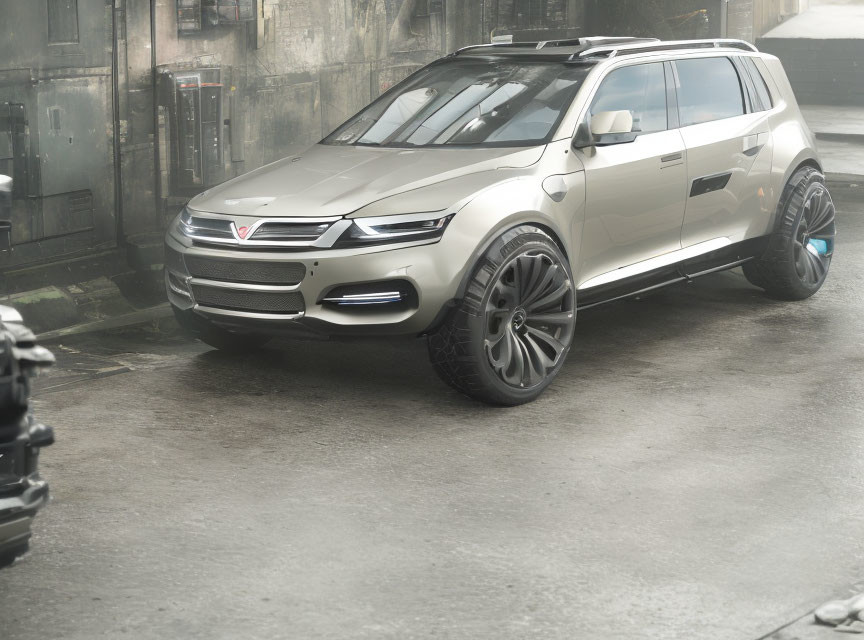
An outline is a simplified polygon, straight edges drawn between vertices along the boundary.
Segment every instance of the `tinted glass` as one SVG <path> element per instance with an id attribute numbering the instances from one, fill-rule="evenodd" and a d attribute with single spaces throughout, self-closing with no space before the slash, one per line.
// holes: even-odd
<path id="1" fill-rule="evenodd" d="M 759 100 L 761 102 L 762 110 L 766 110 L 772 108 L 773 104 L 771 98 L 767 85 L 761 73 L 752 58 L 748 57 L 741 57 L 742 60 L 746 66 L 749 72 Z"/>
<path id="2" fill-rule="evenodd" d="M 621 68 L 612 72 L 605 78 L 596 95 L 590 109 L 591 115 L 605 111 L 629 111 L 633 117 L 633 131 L 646 133 L 667 130 L 667 109 L 665 76 L 662 63 L 652 63 Z"/>
<path id="3" fill-rule="evenodd" d="M 590 67 L 567 65 L 562 63 L 498 59 L 456 59 L 427 67 L 390 91 L 323 140 L 325 144 L 405 147 L 455 145 L 500 146 L 522 146 L 545 143 L 549 141 L 588 73 Z"/>
<path id="4" fill-rule="evenodd" d="M 732 63 L 727 57 L 680 60 L 675 61 L 679 79 L 678 98 L 681 126 L 687 126 L 745 114 L 743 96 L 739 78 Z"/>

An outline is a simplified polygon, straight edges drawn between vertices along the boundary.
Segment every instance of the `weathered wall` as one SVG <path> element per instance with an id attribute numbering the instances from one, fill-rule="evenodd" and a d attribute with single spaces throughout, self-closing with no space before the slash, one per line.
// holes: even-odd
<path id="1" fill-rule="evenodd" d="M 92 253 L 116 245 L 157 242 L 165 221 L 195 193 L 214 183 L 244 173 L 320 139 L 371 100 L 421 66 L 462 46 L 489 41 L 493 34 L 508 33 L 523 41 L 598 34 L 703 37 L 720 35 L 722 0 L 239 0 L 249 11 L 245 21 L 204 20 L 207 5 L 228 0 L 0 0 L 0 172 L 16 173 L 14 252 L 0 253 L 0 269 Z M 800 0 L 731 0 L 728 5 L 729 35 L 748 39 Z M 200 21 L 200 30 L 179 32 L 178 7 Z M 16 120 L 10 115 L 12 107 L 27 116 Z M 24 162 L 10 157 L 24 147 Z"/>
<path id="2" fill-rule="evenodd" d="M 4 0 L 0 5 L 2 19 L 0 35 L 0 171 L 14 176 L 13 233 L 15 253 L 0 253 L 0 266 L 86 252 L 109 245 L 114 242 L 114 196 L 111 60 L 111 11 L 105 0 L 78 0 L 70 14 L 62 13 L 68 6 L 50 2 Z"/>
<path id="3" fill-rule="evenodd" d="M 806 9 L 809 5 L 809 0 L 730 0 L 728 4 L 728 37 L 743 39 L 752 42 L 784 20 Z"/>

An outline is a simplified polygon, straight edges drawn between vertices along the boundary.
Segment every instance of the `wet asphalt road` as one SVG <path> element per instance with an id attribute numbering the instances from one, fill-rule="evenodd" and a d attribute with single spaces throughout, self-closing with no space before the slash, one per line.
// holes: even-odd
<path id="1" fill-rule="evenodd" d="M 174 334 L 169 323 L 54 342 L 61 366 L 38 382 L 37 415 L 57 428 L 59 442 L 42 456 L 55 499 L 37 519 L 33 553 L 0 575 L 0 635 L 4 640 L 360 638 L 572 638 L 756 639 L 864 578 L 864 287 L 864 189 L 841 196 L 839 250 L 826 288 L 808 302 L 791 304 L 769 301 L 734 271 L 581 315 L 575 348 L 558 382 L 536 404 L 514 409 L 488 408 L 456 395 L 434 377 L 422 342 L 409 340 L 283 344 L 237 358 L 220 354 Z"/>

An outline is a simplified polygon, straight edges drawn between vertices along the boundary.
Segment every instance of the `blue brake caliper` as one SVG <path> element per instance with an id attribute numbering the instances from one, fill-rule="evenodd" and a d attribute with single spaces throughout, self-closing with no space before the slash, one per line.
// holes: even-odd
<path id="1" fill-rule="evenodd" d="M 821 239 L 810 239 L 808 243 L 808 250 L 815 254 L 822 256 L 826 255 L 828 252 L 828 241 Z"/>

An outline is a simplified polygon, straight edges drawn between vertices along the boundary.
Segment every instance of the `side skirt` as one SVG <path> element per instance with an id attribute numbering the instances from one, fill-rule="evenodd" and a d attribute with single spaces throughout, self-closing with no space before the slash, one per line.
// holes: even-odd
<path id="1" fill-rule="evenodd" d="M 665 267 L 629 278 L 578 292 L 577 297 L 577 312 L 605 304 L 640 295 L 682 282 L 686 282 L 705 275 L 734 268 L 764 254 L 771 236 L 762 236 L 730 245 L 721 249 Z"/>

